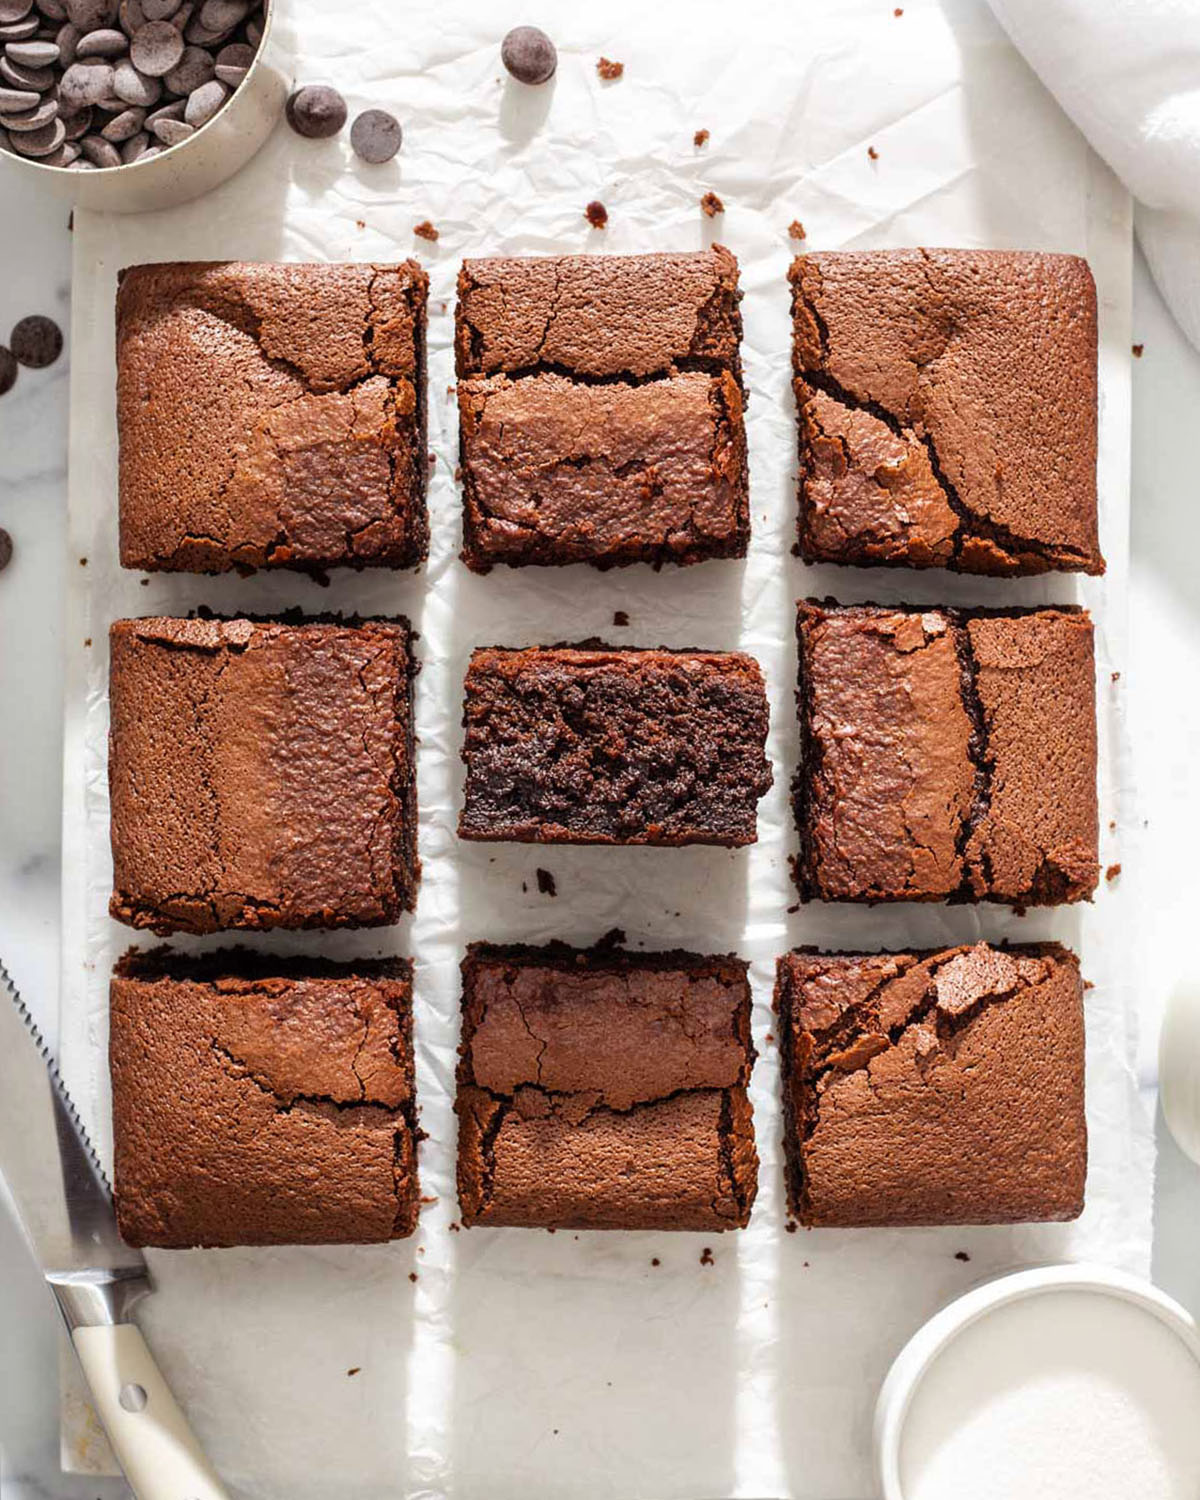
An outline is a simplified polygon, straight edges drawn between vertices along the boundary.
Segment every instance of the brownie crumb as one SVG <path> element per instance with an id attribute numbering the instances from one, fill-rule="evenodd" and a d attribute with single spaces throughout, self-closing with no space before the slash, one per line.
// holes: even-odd
<path id="1" fill-rule="evenodd" d="M 794 914 L 798 913 L 801 907 L 801 903 L 799 901 L 788 906 L 786 910 L 788 914 Z"/>
<path id="2" fill-rule="evenodd" d="M 1119 682 L 1121 675 L 1120 671 L 1113 671 L 1111 674 L 1111 681 L 1114 683 Z"/>
<path id="3" fill-rule="evenodd" d="M 893 12 L 894 17 L 898 18 L 903 16 L 904 12 L 902 7 L 896 7 Z"/>
<path id="4" fill-rule="evenodd" d="M 365 230 L 366 226 L 365 220 L 361 219 L 356 219 L 356 226 L 360 231 Z"/>
<path id="5" fill-rule="evenodd" d="M 585 205 L 584 216 L 592 227 L 596 229 L 602 229 L 606 227 L 608 220 L 608 212 L 604 204 L 596 199 Z"/>
<path id="6" fill-rule="evenodd" d="M 966 1251 L 960 1250 L 955 1253 L 955 1259 L 964 1262 L 970 1262 L 970 1256 Z"/>
<path id="7" fill-rule="evenodd" d="M 456 1221 L 453 1221 L 448 1225 L 450 1232 L 460 1232 L 461 1225 Z"/>
<path id="8" fill-rule="evenodd" d="M 710 1247 L 704 1247 L 701 1253 L 700 1262 L 701 1266 L 709 1266 L 714 1264 L 714 1258 Z"/>
<path id="9" fill-rule="evenodd" d="M 693 139 L 693 143 L 696 148 L 701 148 L 705 146 L 710 138 L 710 131 L 706 128 L 700 128 L 694 134 Z"/>
<path id="10" fill-rule="evenodd" d="M 1118 862 L 1109 865 L 1106 869 L 1105 874 L 1105 878 L 1107 882 L 1111 882 L 1117 878 L 1122 872 L 1122 864 Z"/>
<path id="11" fill-rule="evenodd" d="M 595 945 L 595 952 L 606 952 L 625 946 L 627 941 L 625 930 L 618 927 L 614 927 L 604 934 Z"/>
<path id="12" fill-rule="evenodd" d="M 346 1371 L 347 1377 L 352 1377 L 361 1372 L 361 1367 L 351 1367 Z"/>
<path id="13" fill-rule="evenodd" d="M 612 622 L 614 626 L 625 627 L 629 626 L 629 617 L 626 611 L 621 610 L 614 611 Z"/>
<path id="14" fill-rule="evenodd" d="M 407 1274 L 410 1282 L 415 1284 L 418 1280 L 418 1275 L 414 1270 Z"/>
<path id="15" fill-rule="evenodd" d="M 88 560 L 86 556 L 79 558 L 79 565 L 82 567 L 86 567 L 88 564 Z"/>
<path id="16" fill-rule="evenodd" d="M 431 242 L 436 242 L 439 238 L 439 233 L 435 226 L 427 219 L 414 226 L 413 232 L 416 236 Z"/>
<path id="17" fill-rule="evenodd" d="M 1144 350 L 1144 343 L 1136 343 L 1132 345 L 1132 356 L 1139 359 L 1143 356 Z"/>
<path id="18" fill-rule="evenodd" d="M 538 867 L 536 871 L 536 876 L 539 893 L 552 897 L 557 895 L 556 881 L 552 873 L 544 868 Z"/>
<path id="19" fill-rule="evenodd" d="M 878 160 L 879 154 L 874 146 L 869 146 L 867 152 L 869 159 L 873 161 Z"/>
<path id="20" fill-rule="evenodd" d="M 92 637 L 87 637 L 89 638 L 85 638 L 84 644 L 85 648 L 90 648 L 93 643 Z"/>
<path id="21" fill-rule="evenodd" d="M 774 1044 L 775 1040 L 774 1033 L 768 1032 L 766 1035 L 765 1039 L 768 1044 Z"/>
<path id="22" fill-rule="evenodd" d="M 724 213 L 725 209 L 723 202 L 715 192 L 709 191 L 704 194 L 699 202 L 706 216 L 711 218 Z"/>
<path id="23" fill-rule="evenodd" d="M 597 62 L 596 66 L 599 77 L 605 81 L 615 81 L 621 78 L 624 72 L 624 66 L 622 62 L 614 61 L 602 56 Z"/>
<path id="24" fill-rule="evenodd" d="M 791 222 L 788 229 L 788 233 L 791 238 L 795 240 L 804 240 L 806 237 L 806 231 L 802 222 L 797 219 Z"/>
<path id="25" fill-rule="evenodd" d="M 789 1219 L 785 1226 L 786 1232 L 790 1234 L 794 1234 L 797 1232 L 798 1226 L 795 1220 Z"/>
<path id="26" fill-rule="evenodd" d="M 1117 824 L 1116 820 L 1110 820 L 1108 825 L 1109 831 L 1115 831 L 1117 827 Z"/>
<path id="27" fill-rule="evenodd" d="M 658 1267 L 662 1264 L 658 1257 L 653 1257 L 650 1262 L 652 1267 Z"/>

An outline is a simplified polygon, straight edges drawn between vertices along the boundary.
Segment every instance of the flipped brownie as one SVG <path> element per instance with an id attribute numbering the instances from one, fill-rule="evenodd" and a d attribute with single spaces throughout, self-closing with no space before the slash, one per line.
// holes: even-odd
<path id="1" fill-rule="evenodd" d="M 425 323 L 428 277 L 414 261 L 395 265 L 206 263 L 143 265 L 122 272 L 117 302 L 120 555 L 123 566 L 154 571 L 212 572 L 279 567 L 317 571 L 338 566 L 413 567 L 426 556 Z"/>
<path id="2" fill-rule="evenodd" d="M 1103 573 L 1097 530 L 1097 319 L 1095 286 L 1087 263 L 1074 256 L 1023 252 L 912 250 L 813 253 L 796 259 L 789 273 L 793 296 L 795 393 L 800 427 L 800 553 L 809 561 L 947 568 L 968 573 L 1011 575 L 1061 570 Z"/>
<path id="3" fill-rule="evenodd" d="M 930 608 L 824 605 L 811 600 L 798 606 L 800 762 L 795 784 L 795 809 L 801 844 L 795 872 L 803 899 L 998 901 L 1018 906 L 1059 904 L 1089 897 L 1098 879 L 1097 749 L 1092 624 L 1086 613 L 1069 607 L 988 612 Z"/>
<path id="4" fill-rule="evenodd" d="M 118 920 L 162 933 L 264 928 L 353 927 L 389 924 L 414 905 L 418 877 L 409 630 L 406 621 L 277 621 L 153 618 L 116 621 L 110 631 L 110 790 L 114 889 L 110 909 Z"/>
<path id="5" fill-rule="evenodd" d="M 771 785 L 772 773 L 764 752 L 769 714 L 762 675 L 756 660 L 740 653 L 622 649 L 587 642 L 580 646 L 509 650 L 488 647 L 474 651 L 465 681 L 464 722 L 465 799 L 458 832 L 466 839 L 550 843 L 745 845 L 757 840 L 757 801 Z"/>
<path id="6" fill-rule="evenodd" d="M 130 1244 L 172 1247 L 383 1241 L 412 1234 L 419 1203 L 410 964 L 397 960 L 343 964 L 224 951 L 201 958 L 160 950 L 146 955 L 131 953 L 118 963 L 111 985 L 110 1056 L 112 1086 L 116 1206 L 121 1233 Z"/>
<path id="7" fill-rule="evenodd" d="M 982 944 L 933 952 L 860 955 L 795 951 L 779 959 L 775 1000 L 780 1029 L 789 1210 L 805 1225 L 832 1226 L 976 1224 L 1072 1219 L 1082 1211 L 1087 1161 L 1082 985 L 1076 955 L 1054 943 L 999 949 Z"/>
<path id="8" fill-rule="evenodd" d="M 602 567 L 635 562 L 682 564 L 746 554 L 749 518 L 740 358 L 741 323 L 736 259 L 721 246 L 690 254 L 467 260 L 460 271 L 456 333 L 461 468 L 464 492 L 464 562 L 479 572 L 494 566 L 586 562 Z"/>
<path id="9" fill-rule="evenodd" d="M 604 948 L 578 952 L 558 943 L 540 949 L 472 944 L 463 963 L 463 1025 L 456 1108 L 459 1118 L 458 1187 L 463 1223 L 552 1228 L 710 1230 L 745 1227 L 755 1195 L 758 1175 L 751 1109 L 746 1090 L 755 1055 L 750 1033 L 750 996 L 745 963 L 731 957 L 706 957 L 685 953 L 629 954 Z"/>

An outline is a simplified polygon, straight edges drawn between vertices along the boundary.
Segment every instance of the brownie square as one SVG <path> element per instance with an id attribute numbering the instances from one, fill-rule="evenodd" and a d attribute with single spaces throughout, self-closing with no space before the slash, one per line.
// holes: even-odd
<path id="1" fill-rule="evenodd" d="M 117 301 L 120 556 L 123 566 L 151 571 L 218 572 L 278 567 L 315 571 L 340 566 L 411 567 L 427 553 L 425 374 L 426 273 L 412 260 L 396 265 L 207 263 L 170 263 L 135 266 L 122 272 Z"/>
<path id="2" fill-rule="evenodd" d="M 816 1226 L 979 1224 L 1072 1219 L 1082 1211 L 1087 1162 L 1082 985 L 1076 955 L 1054 943 L 1000 949 L 982 943 L 932 952 L 889 954 L 823 954 L 802 949 L 779 959 L 775 997 L 780 1030 L 789 1210 L 802 1224 Z"/>
<path id="3" fill-rule="evenodd" d="M 473 652 L 465 683 L 464 722 L 465 800 L 458 827 L 461 838 L 548 844 L 571 843 L 674 846 L 688 844 L 745 845 L 757 840 L 757 801 L 771 785 L 772 771 L 764 753 L 769 711 L 758 662 L 745 654 L 611 648 L 595 642 L 583 645 L 512 650 L 485 648 Z"/>
<path id="4" fill-rule="evenodd" d="M 798 606 L 800 762 L 794 789 L 800 847 L 795 872 L 802 897 L 854 901 L 917 900 L 998 901 L 1019 907 L 1072 902 L 1090 896 L 1098 879 L 1097 749 L 1092 625 L 1087 613 L 1071 608 L 988 611 L 832 605 L 809 601 Z"/>
<path id="5" fill-rule="evenodd" d="M 808 561 L 931 567 L 1005 576 L 1059 570 L 1103 573 L 1097 530 L 1097 320 L 1095 285 L 1086 262 L 1074 256 L 1021 252 L 912 249 L 804 255 L 792 264 L 794 384 L 800 429 L 799 550 Z"/>
<path id="6" fill-rule="evenodd" d="M 724 247 L 688 254 L 467 260 L 460 273 L 455 327 L 464 507 L 464 562 L 478 572 L 500 563 L 516 566 L 587 562 L 600 567 L 639 562 L 684 564 L 745 554 L 750 529 L 740 359 L 741 325 L 737 261 Z"/>
<path id="7" fill-rule="evenodd" d="M 472 944 L 463 963 L 463 1024 L 456 1109 L 459 1118 L 458 1187 L 463 1223 L 547 1228 L 720 1230 L 746 1226 L 756 1191 L 758 1166 L 747 1088 L 755 1054 L 750 1033 L 750 994 L 745 963 L 731 957 L 705 957 L 682 952 L 628 954 L 603 947 L 581 952 L 559 944 L 536 948 Z"/>
<path id="8" fill-rule="evenodd" d="M 116 1207 L 121 1234 L 131 1245 L 171 1247 L 386 1241 L 413 1233 L 419 1205 L 410 964 L 400 960 L 343 964 L 223 951 L 202 958 L 160 951 L 146 955 L 131 953 L 118 963 L 111 984 L 110 1059 L 112 1085 Z"/>
<path id="9" fill-rule="evenodd" d="M 162 933 L 245 929 L 373 926 L 393 922 L 414 904 L 419 872 L 411 696 L 413 666 L 407 621 L 151 619 L 116 621 L 110 632 L 110 795 L 114 888 L 110 909 L 118 920 Z"/>

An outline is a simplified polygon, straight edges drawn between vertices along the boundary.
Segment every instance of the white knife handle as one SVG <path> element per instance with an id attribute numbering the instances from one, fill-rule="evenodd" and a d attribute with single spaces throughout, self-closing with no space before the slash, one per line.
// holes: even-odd
<path id="1" fill-rule="evenodd" d="M 75 1327 L 71 1336 L 110 1442 L 137 1500 L 229 1500 L 226 1492 L 201 1450 L 138 1328 L 130 1322 L 112 1325 Z"/>

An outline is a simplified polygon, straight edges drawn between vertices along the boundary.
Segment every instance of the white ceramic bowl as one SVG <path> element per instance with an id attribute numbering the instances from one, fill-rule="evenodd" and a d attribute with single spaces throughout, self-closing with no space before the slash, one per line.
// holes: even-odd
<path id="1" fill-rule="evenodd" d="M 1084 1264 L 1062 1264 L 1021 1271 L 987 1282 L 951 1302 L 917 1331 L 895 1359 L 881 1388 L 875 1411 L 874 1432 L 877 1481 L 881 1500 L 905 1500 L 901 1479 L 901 1453 L 906 1421 L 919 1384 L 944 1350 L 963 1331 L 996 1310 L 1017 1301 L 1066 1290 L 1096 1293 L 1124 1300 L 1151 1314 L 1178 1336 L 1200 1367 L 1200 1338 L 1195 1321 L 1183 1307 L 1150 1283 L 1114 1269 Z"/>
<path id="2" fill-rule="evenodd" d="M 280 117 L 289 89 L 290 65 L 283 39 L 286 28 L 279 23 L 284 0 L 270 0 L 266 13 L 262 40 L 248 74 L 216 116 L 185 141 L 146 161 L 89 171 L 77 171 L 44 165 L 35 160 L 0 151 L 0 195 L 5 171 L 22 175 L 26 181 L 38 180 L 42 191 L 82 207 L 119 213 L 138 212 L 166 207 L 196 198 L 236 173 L 258 151 Z"/>

